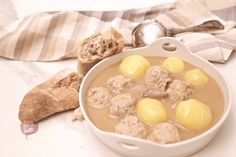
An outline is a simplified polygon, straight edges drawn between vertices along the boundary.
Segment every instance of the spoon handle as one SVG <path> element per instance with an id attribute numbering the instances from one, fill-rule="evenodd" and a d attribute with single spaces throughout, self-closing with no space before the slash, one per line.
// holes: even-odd
<path id="1" fill-rule="evenodd" d="M 213 31 L 221 29 L 224 29 L 224 25 L 222 25 L 219 21 L 215 20 L 210 20 L 212 21 L 207 21 L 202 23 L 202 24 L 186 28 L 177 28 L 169 29 L 165 29 L 165 32 L 166 36 L 174 36 L 176 34 L 186 32 L 200 32 L 209 31 Z"/>

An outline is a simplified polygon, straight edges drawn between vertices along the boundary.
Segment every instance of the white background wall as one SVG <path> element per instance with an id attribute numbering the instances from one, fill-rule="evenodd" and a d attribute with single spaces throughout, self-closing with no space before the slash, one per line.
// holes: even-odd
<path id="1" fill-rule="evenodd" d="M 145 7 L 158 4 L 170 2 L 175 0 L 11 0 L 13 3 L 15 7 L 18 17 L 21 17 L 31 13 L 40 11 L 57 10 L 66 10 L 70 9 L 77 10 L 114 10 L 132 8 L 138 8 Z"/>

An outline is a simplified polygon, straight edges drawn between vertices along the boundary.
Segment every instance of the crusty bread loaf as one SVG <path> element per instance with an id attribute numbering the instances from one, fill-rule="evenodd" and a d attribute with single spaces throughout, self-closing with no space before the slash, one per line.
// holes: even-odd
<path id="1" fill-rule="evenodd" d="M 47 81 L 39 85 L 28 92 L 23 99 L 19 109 L 19 119 L 24 123 L 33 123 L 42 120 L 42 119 L 51 115 L 55 113 L 64 111 L 72 109 L 79 107 L 78 93 L 81 82 L 83 78 L 83 76 L 82 75 L 78 75 L 77 73 L 70 69 L 66 69 L 64 70 L 59 72 Z"/>
<path id="2" fill-rule="evenodd" d="M 124 39 L 122 35 L 113 28 L 111 26 L 110 30 L 107 31 L 102 34 L 103 33 L 97 33 L 83 40 L 83 41 L 80 45 L 76 50 L 78 54 L 78 61 L 79 59 L 78 66 L 78 70 L 81 74 L 85 75 L 94 65 L 105 58 L 121 52 L 123 50 L 124 44 Z"/>

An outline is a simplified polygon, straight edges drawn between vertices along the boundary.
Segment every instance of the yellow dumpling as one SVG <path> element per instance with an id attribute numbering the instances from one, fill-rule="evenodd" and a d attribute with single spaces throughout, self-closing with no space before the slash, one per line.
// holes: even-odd
<path id="1" fill-rule="evenodd" d="M 182 72 L 184 69 L 185 65 L 183 60 L 177 57 L 169 57 L 163 62 L 163 66 L 170 72 L 174 74 L 176 74 Z"/>
<path id="2" fill-rule="evenodd" d="M 187 128 L 190 129 L 198 131 L 205 129 L 209 126 L 212 120 L 212 114 L 210 108 L 206 105 L 194 99 L 188 99 L 190 100 L 183 101 L 178 104 L 176 111 L 176 117 L 178 122 Z"/>
<path id="3" fill-rule="evenodd" d="M 186 81 L 196 86 L 199 86 L 204 85 L 208 83 L 208 76 L 203 72 L 199 69 L 196 68 L 196 69 L 191 70 L 186 73 L 185 78 Z"/>
<path id="4" fill-rule="evenodd" d="M 147 98 L 143 98 L 145 99 L 141 99 L 137 104 L 137 114 L 140 119 L 144 122 L 148 124 L 157 124 L 159 123 L 167 120 L 167 114 L 165 109 L 163 105 L 159 100 L 155 99 Z"/>
<path id="5" fill-rule="evenodd" d="M 120 71 L 124 74 L 134 78 L 136 78 L 140 77 L 144 75 L 148 67 L 149 69 L 150 65 L 150 64 L 148 60 L 144 57 L 140 55 L 131 55 L 133 56 L 129 56 L 124 59 L 119 66 Z"/>

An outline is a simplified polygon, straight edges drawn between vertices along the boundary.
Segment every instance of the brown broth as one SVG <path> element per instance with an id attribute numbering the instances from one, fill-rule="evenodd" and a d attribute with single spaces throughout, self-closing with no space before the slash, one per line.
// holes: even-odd
<path id="1" fill-rule="evenodd" d="M 224 109 L 224 98 L 222 93 L 217 83 L 212 77 L 208 75 L 209 79 L 208 84 L 204 86 L 198 87 L 193 87 L 194 93 L 189 97 L 200 101 L 208 105 L 211 110 L 213 115 L 213 119 L 208 129 L 212 127 L 221 117 L 223 113 Z M 91 120 L 96 126 L 102 130 L 107 131 L 113 132 L 115 126 L 119 121 L 120 119 L 111 118 L 108 114 L 108 108 L 104 109 L 97 109 L 90 106 L 86 104 L 86 109 L 89 116 Z M 106 82 L 109 78 L 121 73 L 119 71 L 118 67 L 120 62 L 111 66 L 103 71 L 98 75 L 96 77 L 91 83 L 88 89 L 93 87 L 100 86 L 106 87 Z M 200 134 L 207 130 L 195 132 L 194 131 L 186 132 L 179 129 L 180 137 L 181 135 L 181 140 L 186 140 L 191 138 Z M 173 75 L 174 77 L 179 79 L 184 80 L 184 75 L 187 71 L 197 67 L 185 62 L 185 70 L 181 73 L 177 75 Z M 161 65 L 165 58 L 163 57 L 147 57 L 151 64 L 152 65 Z M 166 108 L 169 120 L 175 121 L 175 111 L 170 105 L 166 104 L 165 106 Z M 138 84 L 144 84 L 143 78 L 135 80 Z M 140 99 L 140 93 L 135 93 L 131 92 L 136 98 Z"/>

